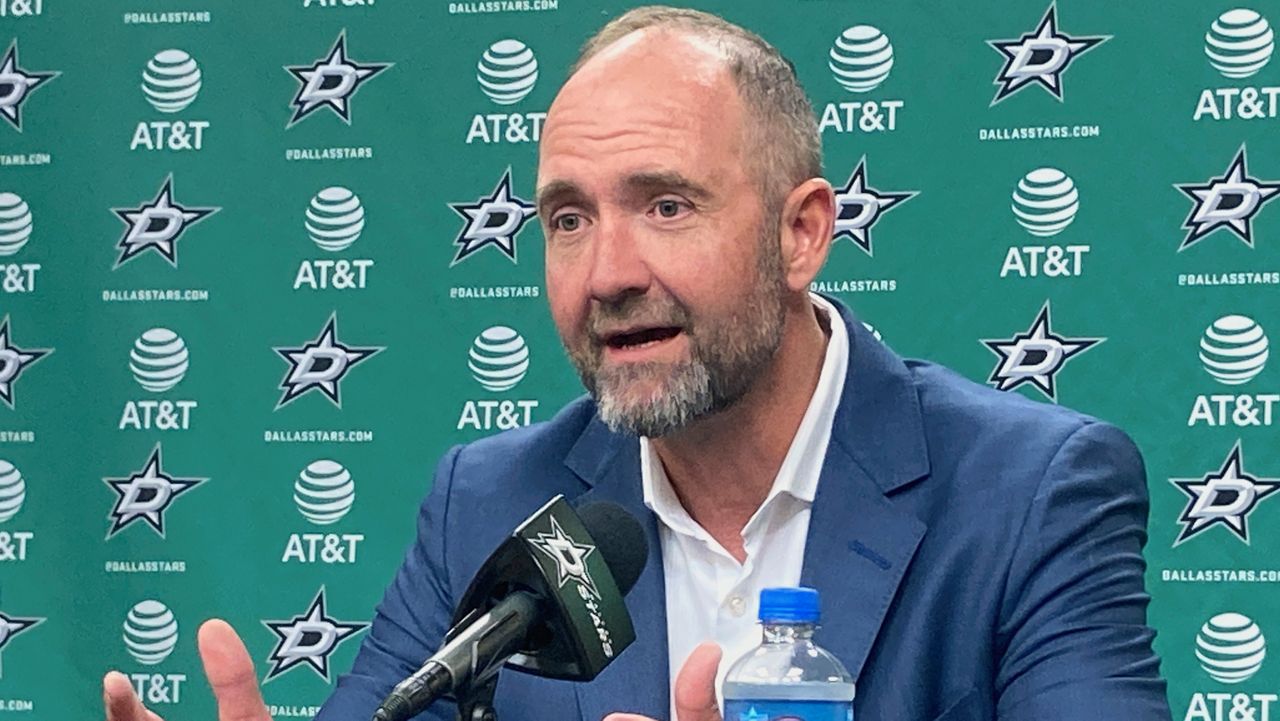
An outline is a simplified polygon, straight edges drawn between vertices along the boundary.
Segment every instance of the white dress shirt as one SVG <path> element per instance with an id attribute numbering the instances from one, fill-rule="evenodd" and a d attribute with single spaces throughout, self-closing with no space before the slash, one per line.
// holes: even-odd
<path id="1" fill-rule="evenodd" d="M 831 331 L 818 383 L 767 497 L 741 531 L 747 559 L 741 564 L 688 514 L 675 493 L 653 445 L 645 438 L 639 439 L 644 502 L 658 518 L 664 571 L 670 678 L 673 688 L 677 673 L 692 650 L 703 640 L 715 640 L 725 652 L 715 681 L 719 699 L 725 674 L 735 660 L 760 643 L 761 634 L 757 621 L 759 593 L 765 587 L 799 585 L 810 512 L 847 371 L 849 348 L 848 333 L 837 311 L 826 299 L 810 294 L 816 310 L 825 317 Z M 733 478 L 724 478 L 723 484 L 734 484 Z M 671 721 L 675 721 L 673 701 Z"/>

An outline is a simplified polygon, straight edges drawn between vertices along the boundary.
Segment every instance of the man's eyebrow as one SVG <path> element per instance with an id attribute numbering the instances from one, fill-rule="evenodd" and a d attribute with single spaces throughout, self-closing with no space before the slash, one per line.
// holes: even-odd
<path id="1" fill-rule="evenodd" d="M 712 197 L 712 192 L 704 186 L 675 171 L 631 173 L 619 183 L 619 189 L 623 195 L 637 194 L 654 194 L 658 192 L 674 192 L 689 196 L 692 200 L 703 201 Z"/>
<path id="2" fill-rule="evenodd" d="M 539 215 L 544 217 L 548 209 L 559 202 L 572 199 L 581 202 L 585 202 L 585 195 L 577 184 L 566 180 L 553 180 L 535 191 L 535 204 Z"/>

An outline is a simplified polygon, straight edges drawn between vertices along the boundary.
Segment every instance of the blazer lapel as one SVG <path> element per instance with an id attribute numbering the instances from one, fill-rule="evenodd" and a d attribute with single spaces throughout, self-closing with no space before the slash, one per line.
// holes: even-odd
<path id="1" fill-rule="evenodd" d="M 575 505 L 595 501 L 609 501 L 619 504 L 638 519 L 645 530 L 648 547 L 647 561 L 644 569 L 625 600 L 636 631 L 636 641 L 623 652 L 593 681 L 575 684 L 582 721 L 599 721 L 613 711 L 638 713 L 657 719 L 665 719 L 669 714 L 669 669 L 663 565 L 656 518 L 643 502 L 637 438 L 612 434 L 597 420 L 593 420 L 568 456 L 565 463 L 592 487 L 573 501 Z"/>
<path id="2" fill-rule="evenodd" d="M 850 334 L 850 364 L 812 509 L 802 572 L 802 583 L 820 591 L 825 623 L 816 640 L 843 661 L 853 678 L 858 679 L 904 575 L 928 526 L 917 518 L 895 506 L 890 497 L 894 491 L 927 475 L 929 467 L 919 400 L 909 372 L 900 359 L 869 334 L 847 309 L 837 303 Z"/>

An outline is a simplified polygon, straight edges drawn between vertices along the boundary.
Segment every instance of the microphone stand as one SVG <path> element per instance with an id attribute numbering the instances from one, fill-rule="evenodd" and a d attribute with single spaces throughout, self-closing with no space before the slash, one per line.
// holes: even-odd
<path id="1" fill-rule="evenodd" d="M 494 697 L 496 689 L 497 675 L 493 674 L 488 679 L 477 685 L 468 687 L 464 690 L 456 694 L 458 712 L 457 717 L 458 721 L 497 721 L 496 711 L 493 706 Z"/>

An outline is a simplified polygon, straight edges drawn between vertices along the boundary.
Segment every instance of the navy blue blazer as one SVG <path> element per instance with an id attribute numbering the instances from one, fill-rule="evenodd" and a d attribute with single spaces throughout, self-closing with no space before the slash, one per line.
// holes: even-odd
<path id="1" fill-rule="evenodd" d="M 820 590 L 825 618 L 815 640 L 836 655 L 856 679 L 855 719 L 870 721 L 1167 720 L 1171 718 L 1146 616 L 1143 556 L 1149 500 L 1140 452 L 1122 431 L 1076 412 L 977 385 L 938 365 L 901 358 L 871 336 L 846 308 L 839 306 L 851 340 L 849 369 L 814 502 L 802 569 L 802 583 Z M 453 448 L 440 462 L 431 491 L 420 507 L 417 538 L 388 588 L 350 672 L 342 676 L 315 721 L 365 721 L 394 684 L 411 673 L 442 643 L 455 603 L 485 558 L 515 526 L 557 493 L 577 502 L 608 500 L 621 504 L 643 522 L 650 542 L 647 566 L 626 600 L 639 638 L 590 684 L 546 680 L 511 671 L 502 673 L 495 703 L 500 721 L 600 721 L 609 711 L 639 712 L 659 720 L 669 717 L 666 613 L 664 588 L 663 567 L 655 517 L 642 502 L 638 439 L 608 431 L 586 398 L 568 404 L 553 420 Z M 418 719 L 453 721 L 454 707 L 441 702 Z"/>

